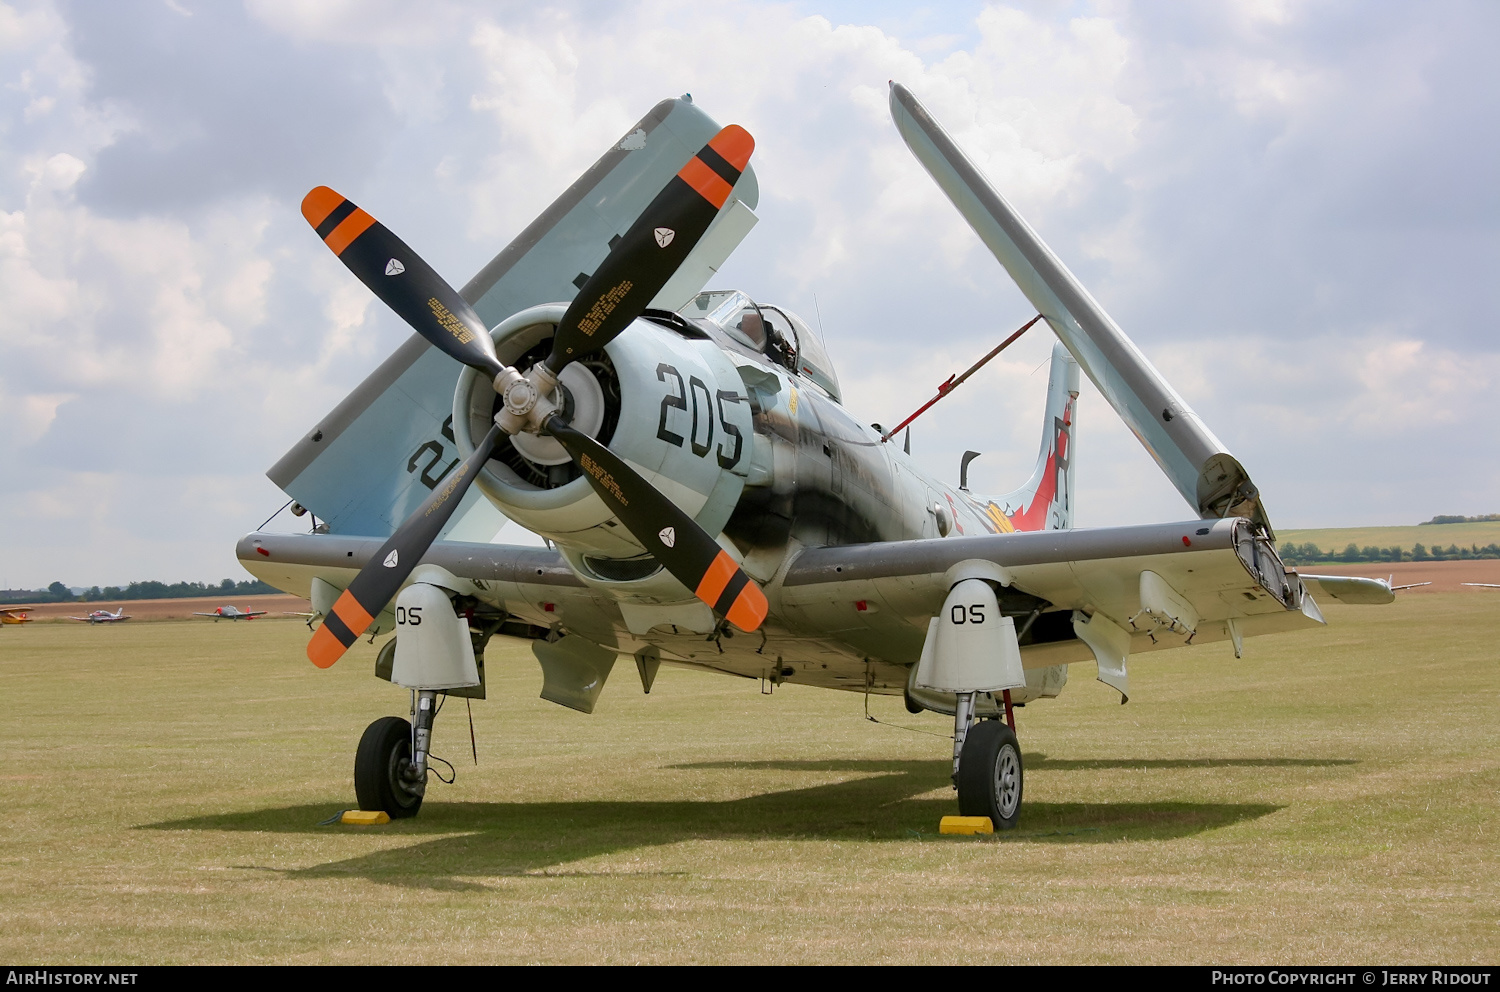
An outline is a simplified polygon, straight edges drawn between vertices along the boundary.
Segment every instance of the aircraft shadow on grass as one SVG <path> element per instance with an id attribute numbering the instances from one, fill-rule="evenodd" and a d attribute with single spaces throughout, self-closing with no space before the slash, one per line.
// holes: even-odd
<path id="1" fill-rule="evenodd" d="M 673 766 L 679 769 L 730 769 L 852 773 L 855 777 L 839 782 L 720 801 L 610 801 L 447 803 L 433 790 L 419 817 L 378 828 L 382 837 L 436 838 L 282 874 L 304 878 L 361 876 L 387 884 L 450 889 L 480 888 L 462 877 L 632 875 L 630 871 L 572 872 L 554 867 L 617 851 L 703 839 L 937 841 L 938 819 L 956 811 L 953 799 L 923 796 L 949 786 L 950 763 L 943 761 L 838 760 L 699 763 Z M 1283 807 L 1266 803 L 1136 802 L 1114 803 L 1056 803 L 1028 801 L 1021 828 L 994 836 L 996 842 L 1088 843 L 1180 838 L 1264 816 Z M 332 801 L 321 805 L 303 805 L 224 814 L 142 825 L 142 829 L 303 833 L 370 829 L 320 825 L 341 807 Z M 1178 767 L 1175 763 L 1121 759 L 1113 768 Z M 1044 755 L 1028 755 L 1027 768 L 1074 767 L 1073 762 L 1048 762 Z M 1260 764 L 1282 765 L 1282 759 L 1264 759 Z"/>
<path id="2" fill-rule="evenodd" d="M 1130 758 L 1092 759 L 1050 759 L 1041 754 L 1025 755 L 1027 770 L 1087 770 L 1138 769 L 1161 770 L 1229 768 L 1310 768 L 1352 765 L 1358 763 L 1356 759 L 1288 758 L 1265 757 L 1261 758 L 1134 759 Z"/>

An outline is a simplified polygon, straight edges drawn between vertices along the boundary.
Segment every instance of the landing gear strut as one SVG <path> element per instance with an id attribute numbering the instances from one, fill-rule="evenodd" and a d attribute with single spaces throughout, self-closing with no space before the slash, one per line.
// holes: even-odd
<path id="1" fill-rule="evenodd" d="M 989 719 L 973 722 L 974 693 L 959 693 L 955 712 L 954 781 L 958 793 L 961 816 L 988 816 L 997 830 L 1014 828 L 1018 819 L 1023 794 L 1023 768 L 1018 739 L 1013 729 L 1000 719 Z"/>
<path id="2" fill-rule="evenodd" d="M 356 756 L 354 777 L 357 800 L 362 811 L 385 811 L 393 819 L 416 816 L 421 807 L 425 792 L 433 720 L 436 708 L 436 691 L 421 690 L 414 701 L 413 714 L 415 725 L 398 717 L 383 717 L 370 724 L 361 739 Z"/>

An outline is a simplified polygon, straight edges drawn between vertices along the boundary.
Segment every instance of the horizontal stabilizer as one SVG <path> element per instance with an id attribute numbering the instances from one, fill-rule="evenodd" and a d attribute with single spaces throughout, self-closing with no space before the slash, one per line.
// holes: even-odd
<path id="1" fill-rule="evenodd" d="M 906 144 L 1044 318 L 1084 371 L 1194 509 L 1204 518 L 1244 516 L 1270 530 L 1257 492 L 1247 473 L 1132 342 L 907 89 L 892 82 L 889 107 Z"/>

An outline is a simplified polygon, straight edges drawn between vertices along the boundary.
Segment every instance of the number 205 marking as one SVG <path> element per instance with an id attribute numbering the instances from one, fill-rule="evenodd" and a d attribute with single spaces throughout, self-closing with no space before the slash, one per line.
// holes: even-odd
<path id="1" fill-rule="evenodd" d="M 704 458 L 713 450 L 716 412 L 718 424 L 725 437 L 717 449 L 716 460 L 721 468 L 729 469 L 738 464 L 743 454 L 744 438 L 739 429 L 727 419 L 724 402 L 738 404 L 743 400 L 737 393 L 721 389 L 712 397 L 707 385 L 696 376 L 691 376 L 686 385 L 680 372 L 673 366 L 661 362 L 656 369 L 658 380 L 668 384 L 669 392 L 662 398 L 657 435 L 659 439 L 679 447 L 688 442 L 694 455 Z M 688 413 L 691 402 L 691 416 L 688 438 L 672 430 L 668 426 L 669 411 L 675 409 Z M 726 453 L 725 448 L 732 438 L 732 451 Z M 700 397 L 707 410 L 700 412 Z M 706 435 L 700 443 L 700 432 Z M 671 390 L 675 380 L 675 393 Z"/>
<path id="2" fill-rule="evenodd" d="M 955 625 L 959 625 L 967 623 L 980 624 L 985 622 L 983 604 L 973 604 L 966 607 L 961 604 L 957 604 L 950 608 L 950 622 Z"/>

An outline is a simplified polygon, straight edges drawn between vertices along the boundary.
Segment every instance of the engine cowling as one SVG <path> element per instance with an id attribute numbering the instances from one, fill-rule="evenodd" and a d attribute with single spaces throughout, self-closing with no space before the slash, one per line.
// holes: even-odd
<path id="1" fill-rule="evenodd" d="M 574 425 L 632 463 L 642 476 L 692 516 L 711 535 L 720 533 L 738 501 L 751 463 L 752 416 L 742 383 L 733 363 L 712 340 L 690 338 L 648 319 L 639 319 L 600 352 L 569 364 L 560 379 L 565 411 Z M 560 545 L 573 563 L 601 581 L 630 581 L 655 571 L 641 544 L 620 524 L 554 440 L 525 434 L 502 441 L 475 481 L 480 490 L 506 517 Z M 491 329 L 499 359 L 524 371 L 545 356 L 567 304 L 545 304 L 519 312 Z M 454 400 L 454 437 L 463 458 L 474 452 L 474 438 L 487 432 L 500 402 L 488 380 L 467 367 L 459 377 Z"/>

